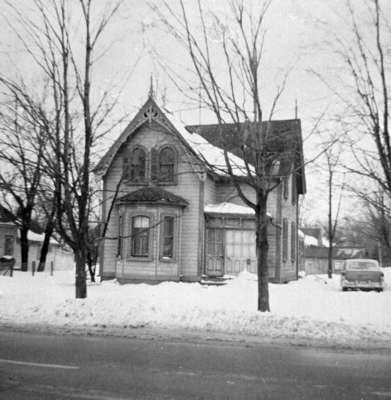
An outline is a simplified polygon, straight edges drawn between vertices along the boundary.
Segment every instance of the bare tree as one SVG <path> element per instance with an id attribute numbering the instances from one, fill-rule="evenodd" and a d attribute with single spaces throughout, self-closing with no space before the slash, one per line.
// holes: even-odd
<path id="1" fill-rule="evenodd" d="M 163 1 L 164 7 L 151 6 L 169 32 L 183 47 L 191 60 L 197 83 L 191 84 L 178 74 L 173 79 L 179 89 L 187 88 L 196 101 L 201 100 L 205 108 L 213 112 L 219 128 L 216 134 L 227 144 L 224 148 L 225 166 L 209 166 L 228 175 L 243 202 L 255 211 L 256 219 L 256 239 L 258 282 L 258 311 L 270 311 L 268 286 L 269 276 L 267 256 L 269 248 L 267 235 L 269 219 L 267 213 L 267 203 L 270 193 L 278 187 L 285 176 L 279 175 L 281 165 L 294 161 L 298 150 L 297 143 L 293 143 L 287 135 L 277 135 L 272 130 L 270 121 L 284 89 L 287 75 L 282 80 L 271 103 L 270 110 L 265 118 L 261 85 L 263 53 L 265 41 L 264 20 L 271 1 L 260 1 L 254 9 L 247 7 L 243 1 L 231 1 L 226 5 L 229 10 L 229 20 L 205 10 L 201 0 L 197 0 L 198 12 L 197 24 L 192 24 L 190 15 L 183 0 L 178 0 L 179 11 L 173 8 L 171 2 Z M 232 131 L 237 135 L 230 137 L 225 137 L 224 128 L 228 122 L 232 125 Z M 234 147 L 239 148 L 239 155 L 243 162 L 239 162 L 230 155 Z M 242 185 L 249 185 L 253 190 L 253 196 L 246 195 Z"/>
<path id="2" fill-rule="evenodd" d="M 48 143 L 52 151 L 45 155 L 45 169 L 53 181 L 56 218 L 56 229 L 63 239 L 73 250 L 76 262 L 76 298 L 83 298 L 87 297 L 86 274 L 86 264 L 89 242 L 89 221 L 92 187 L 90 179 L 93 150 L 101 138 L 121 121 L 117 119 L 110 126 L 107 122 L 119 98 L 111 99 L 112 92 L 107 90 L 92 99 L 94 84 L 92 73 L 93 68 L 104 53 L 98 51 L 98 46 L 105 31 L 120 7 L 120 0 L 98 12 L 98 2 L 91 0 L 79 0 L 77 4 L 62 0 L 48 4 L 40 0 L 34 0 L 34 9 L 37 15 L 33 18 L 23 13 L 9 2 L 8 6 L 13 12 L 23 33 L 17 28 L 15 32 L 42 73 L 49 91 L 46 111 L 43 118 L 45 128 L 48 133 Z M 79 33 L 74 31 L 75 23 L 82 30 L 81 37 Z M 76 6 L 76 14 L 69 9 Z"/>
<path id="3" fill-rule="evenodd" d="M 37 201 L 41 179 L 45 145 L 47 138 L 39 122 L 38 114 L 40 109 L 39 101 L 27 95 L 21 87 L 6 79 L 0 77 L 0 83 L 2 90 L 2 95 L 5 100 L 0 113 L 0 161 L 2 165 L 0 176 L 0 187 L 3 197 L 3 206 L 7 205 L 7 210 L 13 215 L 13 219 L 19 229 L 21 248 L 21 271 L 28 271 L 28 252 L 29 248 L 28 235 L 33 223 L 33 213 Z"/>
<path id="4" fill-rule="evenodd" d="M 350 24 L 347 24 L 346 31 L 334 37 L 330 45 L 341 63 L 337 63 L 339 68 L 338 72 L 340 79 L 336 87 L 324 77 L 322 78 L 340 99 L 344 108 L 343 112 L 339 115 L 346 136 L 351 142 L 350 148 L 353 158 L 346 167 L 351 174 L 374 181 L 375 187 L 380 187 L 389 196 L 391 192 L 391 144 L 389 127 L 391 98 L 389 94 L 390 89 L 391 55 L 391 28 L 388 16 L 391 9 L 387 1 L 378 0 L 362 1 L 356 1 L 346 0 L 347 11 Z M 361 186 L 363 181 L 359 179 Z"/>
<path id="5" fill-rule="evenodd" d="M 328 219 L 327 228 L 328 250 L 328 276 L 331 280 L 333 271 L 333 250 L 339 218 L 342 202 L 342 198 L 345 185 L 343 181 L 340 185 L 340 189 L 337 201 L 336 209 L 334 214 L 333 206 L 335 199 L 335 194 L 337 186 L 336 179 L 336 175 L 340 166 L 341 148 L 336 148 L 336 146 L 332 146 L 327 148 L 324 154 L 324 157 L 326 161 L 327 175 L 328 201 Z"/>

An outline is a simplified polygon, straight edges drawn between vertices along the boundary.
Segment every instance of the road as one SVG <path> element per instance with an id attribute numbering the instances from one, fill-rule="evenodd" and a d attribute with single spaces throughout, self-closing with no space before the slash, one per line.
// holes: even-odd
<path id="1" fill-rule="evenodd" d="M 331 399 L 335 400 L 350 399 L 391 399 L 391 353 L 359 352 L 301 348 L 290 346 L 195 340 L 153 339 L 49 335 L 0 331 L 0 399 L 58 400 L 69 399 L 110 400 L 137 399 L 291 399 Z"/>

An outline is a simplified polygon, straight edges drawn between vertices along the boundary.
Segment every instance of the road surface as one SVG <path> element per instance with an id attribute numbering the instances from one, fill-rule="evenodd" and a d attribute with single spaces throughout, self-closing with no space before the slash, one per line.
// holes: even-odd
<path id="1" fill-rule="evenodd" d="M 0 330 L 0 399 L 58 400 L 69 399 L 109 400 L 140 399 L 307 399 L 315 400 L 322 399 L 344 400 L 391 399 L 391 353 L 359 352 L 301 348 L 290 346 L 195 340 L 154 339 L 69 336 L 21 333 Z"/>

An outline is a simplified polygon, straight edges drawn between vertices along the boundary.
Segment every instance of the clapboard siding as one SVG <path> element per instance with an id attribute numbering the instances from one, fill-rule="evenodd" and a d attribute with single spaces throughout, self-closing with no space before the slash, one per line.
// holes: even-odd
<path id="1" fill-rule="evenodd" d="M 289 187 L 287 191 L 288 195 L 285 199 L 282 187 L 280 187 L 281 205 L 281 225 L 282 227 L 283 220 L 286 219 L 288 228 L 288 255 L 286 260 L 284 260 L 282 255 L 283 249 L 282 236 L 281 239 L 280 253 L 281 265 L 279 281 L 283 282 L 293 280 L 297 278 L 297 256 L 293 261 L 291 257 L 291 250 L 292 246 L 296 246 L 296 253 L 297 251 L 297 243 L 298 237 L 297 232 L 298 220 L 297 222 L 298 210 L 297 192 L 292 192 L 292 181 L 294 178 L 293 174 L 289 177 L 288 182 Z M 295 222 L 296 226 L 296 243 L 291 243 L 291 236 L 292 222 Z M 282 228 L 281 230 L 281 236 L 282 234 Z"/>
<path id="2" fill-rule="evenodd" d="M 187 200 L 190 204 L 185 207 L 181 216 L 181 229 L 179 258 L 176 266 L 152 262 L 142 262 L 132 261 L 132 272 L 129 272 L 129 263 L 118 262 L 118 273 L 124 278 L 143 275 L 157 277 L 161 275 L 168 275 L 174 278 L 180 276 L 194 278 L 199 276 L 198 266 L 199 260 L 198 250 L 199 246 L 199 238 L 198 229 L 193 228 L 199 226 L 201 216 L 199 212 L 200 194 L 200 178 L 195 171 L 199 171 L 195 158 L 172 133 L 169 132 L 153 121 L 151 125 L 145 124 L 134 133 L 128 141 L 117 153 L 104 179 L 105 195 L 106 204 L 104 208 L 107 214 L 110 204 L 110 193 L 114 193 L 122 173 L 122 165 L 124 156 L 135 146 L 142 145 L 149 153 L 152 148 L 168 144 L 173 145 L 176 149 L 178 158 L 177 175 L 177 185 L 163 185 L 164 189 Z M 104 245 L 104 265 L 103 276 L 108 276 L 116 272 L 118 241 L 106 239 Z M 108 227 L 107 237 L 117 237 L 119 229 L 118 223 L 119 219 L 118 207 L 114 208 Z M 133 186 L 122 184 L 120 190 L 120 196 L 145 186 Z M 149 157 L 146 164 L 150 165 Z M 155 241 L 154 246 L 159 246 Z"/>
<path id="3" fill-rule="evenodd" d="M 212 178 L 208 176 L 205 181 L 204 192 L 204 204 L 214 204 L 218 202 L 217 197 L 216 199 L 217 194 L 217 190 L 216 185 Z"/>
<path id="4" fill-rule="evenodd" d="M 155 185 L 151 179 L 151 150 L 170 145 L 176 150 L 177 158 L 175 183 L 160 185 L 163 189 L 186 200 L 189 204 L 185 207 L 154 204 L 123 204 L 117 203 L 113 209 L 106 236 L 101 246 L 101 273 L 103 277 L 117 277 L 124 280 L 139 279 L 164 280 L 199 280 L 204 270 L 205 230 L 204 208 L 206 204 L 229 202 L 240 205 L 246 205 L 239 196 L 235 187 L 228 181 L 219 181 L 217 177 L 206 174 L 206 165 L 193 153 L 191 148 L 183 142 L 181 133 L 171 130 L 170 124 L 155 106 L 153 101 L 149 100 L 124 132 L 120 138 L 103 159 L 105 174 L 103 178 L 103 196 L 102 219 L 105 220 L 123 170 L 123 161 L 137 145 L 146 151 L 147 181 L 142 185 L 121 184 L 119 198 L 138 189 Z M 268 255 L 270 278 L 278 282 L 290 280 L 296 278 L 296 261 L 291 259 L 290 240 L 291 221 L 297 222 L 297 201 L 293 205 L 291 189 L 287 200 L 282 197 L 281 185 L 269 194 L 267 209 L 272 218 L 268 233 L 269 247 Z M 119 216 L 128 228 L 125 233 L 130 234 L 130 222 L 133 215 L 148 215 L 152 224 L 150 236 L 150 250 L 147 258 L 134 258 L 130 254 L 118 253 Z M 162 219 L 162 213 L 173 212 L 177 218 L 175 238 L 175 257 L 167 259 L 161 257 L 160 246 L 162 245 L 161 230 L 156 226 Z M 286 261 L 282 264 L 281 226 L 284 219 L 288 220 L 288 256 Z M 242 190 L 251 202 L 255 202 L 256 192 L 248 185 L 242 184 Z M 108 161 L 111 165 L 106 168 Z"/>
<path id="5" fill-rule="evenodd" d="M 230 202 L 236 204 L 245 206 L 246 205 L 239 195 L 236 188 L 230 183 L 218 183 L 216 186 L 216 195 L 215 193 L 217 203 L 226 202 Z M 277 190 L 275 189 L 269 194 L 267 206 L 267 211 L 275 218 L 277 211 Z M 249 200 L 254 202 L 256 197 L 255 190 L 250 186 L 242 183 L 241 187 L 242 191 Z"/>

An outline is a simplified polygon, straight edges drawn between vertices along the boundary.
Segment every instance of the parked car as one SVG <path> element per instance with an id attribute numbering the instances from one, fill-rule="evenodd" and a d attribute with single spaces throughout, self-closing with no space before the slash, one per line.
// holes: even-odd
<path id="1" fill-rule="evenodd" d="M 381 269 L 377 260 L 369 259 L 349 259 L 344 262 L 344 267 L 341 273 L 341 286 L 343 291 L 350 289 L 372 289 L 381 292 L 384 288 L 384 274 Z"/>

